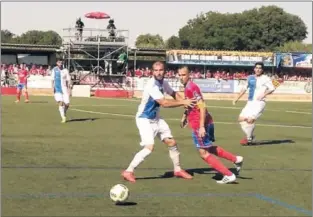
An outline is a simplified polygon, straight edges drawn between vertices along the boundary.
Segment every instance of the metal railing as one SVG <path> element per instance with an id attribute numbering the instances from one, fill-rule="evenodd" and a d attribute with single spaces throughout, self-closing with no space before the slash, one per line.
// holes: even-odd
<path id="1" fill-rule="evenodd" d="M 112 30 L 96 28 L 84 28 L 82 32 L 78 31 L 78 29 L 76 28 L 67 28 L 63 29 L 63 41 L 66 42 L 71 42 L 69 41 L 76 42 L 123 42 L 127 43 L 129 36 L 129 31 L 127 30 L 118 29 Z"/>

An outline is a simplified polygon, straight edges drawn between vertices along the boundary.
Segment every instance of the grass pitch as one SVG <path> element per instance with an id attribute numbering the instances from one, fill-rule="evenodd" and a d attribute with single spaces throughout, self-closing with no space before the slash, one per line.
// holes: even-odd
<path id="1" fill-rule="evenodd" d="M 138 181 L 134 184 L 128 183 L 121 179 L 120 172 L 127 167 L 136 152 L 140 149 L 139 138 L 134 118 L 139 101 L 133 100 L 71 98 L 72 106 L 68 112 L 69 122 L 61 125 L 58 109 L 53 97 L 31 97 L 31 104 L 14 104 L 14 97 L 2 97 L 2 216 L 240 216 L 311 216 L 312 168 L 311 164 L 312 142 L 312 103 L 294 103 L 268 102 L 266 109 L 255 130 L 256 138 L 262 145 L 243 147 L 238 142 L 243 136 L 236 119 L 245 102 L 241 102 L 235 107 L 228 101 L 208 101 L 207 105 L 215 120 L 216 144 L 236 154 L 244 156 L 245 163 L 237 184 L 217 185 L 214 180 L 218 175 L 200 159 L 193 145 L 189 129 L 181 129 L 178 123 L 183 109 L 161 109 L 161 113 L 170 126 L 180 148 L 182 166 L 195 176 L 193 180 L 176 179 L 171 176 L 172 167 L 167 148 L 157 140 L 155 150 L 136 171 Z M 130 190 L 129 203 L 123 206 L 116 206 L 109 198 L 109 188 L 118 183 L 126 184 Z M 234 167 L 228 162 L 224 161 L 227 166 Z"/>

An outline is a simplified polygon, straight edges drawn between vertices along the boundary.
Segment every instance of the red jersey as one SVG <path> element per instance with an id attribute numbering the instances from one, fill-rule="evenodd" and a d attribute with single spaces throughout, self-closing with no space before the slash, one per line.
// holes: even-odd
<path id="1" fill-rule="evenodd" d="M 203 97 L 199 87 L 198 86 L 198 85 L 191 81 L 189 81 L 186 86 L 185 89 L 184 94 L 185 92 L 185 98 L 190 99 L 196 99 L 198 100 L 202 99 L 203 101 Z M 195 129 L 196 129 L 200 128 L 200 110 L 198 106 L 196 106 L 191 109 L 189 109 L 188 114 L 188 121 L 190 128 Z M 205 125 L 213 123 L 213 119 L 211 115 L 208 112 L 206 108 L 205 109 L 206 116 L 205 119 Z"/>
<path id="2" fill-rule="evenodd" d="M 28 74 L 27 70 L 23 69 L 22 69 L 18 71 L 18 80 L 20 84 L 27 84 L 27 78 Z"/>

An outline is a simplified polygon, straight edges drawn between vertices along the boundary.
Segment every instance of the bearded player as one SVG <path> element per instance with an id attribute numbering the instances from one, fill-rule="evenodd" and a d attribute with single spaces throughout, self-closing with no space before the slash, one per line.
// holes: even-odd
<path id="1" fill-rule="evenodd" d="M 239 116 L 238 120 L 244 133 L 245 133 L 245 137 L 240 142 L 241 145 L 251 145 L 253 142 L 255 136 L 253 134 L 255 127 L 255 122 L 262 114 L 265 108 L 266 102 L 266 97 L 275 91 L 275 87 L 280 86 L 277 82 L 273 84 L 273 81 L 268 76 L 263 74 L 264 64 L 261 62 L 256 62 L 254 68 L 254 75 L 250 75 L 247 79 L 247 83 L 239 94 L 233 102 L 234 106 L 238 100 L 243 96 L 249 88 L 248 100 L 247 104 L 242 110 Z"/>
<path id="2" fill-rule="evenodd" d="M 229 152 L 218 146 L 214 146 L 213 143 L 215 141 L 214 134 L 214 124 L 212 116 L 210 115 L 205 107 L 205 105 L 202 94 L 198 85 L 191 81 L 190 72 L 187 66 L 182 66 L 184 67 L 179 68 L 178 72 L 181 83 L 184 85 L 185 98 L 190 99 L 196 99 L 198 103 L 195 107 L 187 109 L 185 113 L 187 122 L 184 116 L 181 127 L 185 127 L 188 121 L 189 126 L 192 130 L 192 135 L 193 141 L 195 145 L 198 150 L 200 157 L 208 164 L 213 168 L 223 175 L 222 180 L 216 182 L 222 184 L 232 183 L 236 180 L 236 176 L 217 159 L 214 155 L 228 160 L 232 162 L 236 167 L 238 175 L 243 163 L 243 157 L 235 155 Z"/>
<path id="3" fill-rule="evenodd" d="M 15 101 L 16 103 L 20 102 L 20 98 L 23 90 L 24 88 L 25 98 L 25 103 L 28 103 L 29 101 L 29 99 L 27 87 L 27 80 L 29 77 L 28 71 L 26 69 L 26 65 L 24 64 L 20 64 L 20 69 L 19 69 L 17 74 L 18 76 L 17 94 L 17 100 Z"/>
<path id="4" fill-rule="evenodd" d="M 52 80 L 52 86 L 54 90 L 54 97 L 59 106 L 59 110 L 62 120 L 61 122 L 64 123 L 66 122 L 66 114 L 69 107 L 70 101 L 70 88 L 71 78 L 68 70 L 67 69 L 63 69 L 63 62 L 60 58 L 56 63 L 56 68 L 55 66 L 52 70 L 51 76 Z"/>
<path id="5" fill-rule="evenodd" d="M 160 106 L 169 108 L 183 106 L 192 106 L 195 101 L 190 99 L 185 100 L 177 93 L 173 90 L 164 78 L 165 68 L 164 63 L 160 62 L 155 62 L 152 67 L 153 76 L 147 83 L 143 92 L 141 103 L 138 108 L 138 111 L 136 115 L 136 123 L 141 139 L 141 143 L 142 149 L 136 154 L 126 170 L 122 172 L 122 177 L 126 180 L 134 183 L 136 180 L 134 174 L 134 170 L 151 154 L 154 149 L 155 140 L 154 139 L 157 135 L 160 140 L 168 146 L 170 159 L 172 160 L 174 168 L 174 176 L 186 179 L 192 179 L 192 176 L 185 171 L 180 166 L 180 161 L 179 157 L 180 153 L 176 142 L 167 123 L 159 115 Z M 165 99 L 164 93 L 166 93 L 175 99 Z"/>

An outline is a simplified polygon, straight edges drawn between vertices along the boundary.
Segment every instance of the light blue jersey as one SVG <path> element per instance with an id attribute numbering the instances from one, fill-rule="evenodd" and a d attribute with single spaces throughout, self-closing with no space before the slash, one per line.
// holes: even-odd
<path id="1" fill-rule="evenodd" d="M 67 80 L 69 83 L 71 79 L 69 73 L 67 69 L 65 69 L 61 70 L 60 68 L 56 66 L 52 70 L 51 76 L 54 81 L 54 87 L 55 93 L 60 93 L 62 94 L 67 93 L 67 88 L 66 84 Z"/>
<path id="2" fill-rule="evenodd" d="M 267 90 L 271 91 L 275 89 L 275 88 L 270 78 L 266 75 L 261 75 L 257 77 L 256 75 L 252 75 L 248 76 L 246 85 L 242 88 L 246 90 L 248 89 L 249 90 L 248 97 L 248 101 L 253 101 L 257 100 L 259 96 L 262 96 L 265 92 Z"/>
<path id="3" fill-rule="evenodd" d="M 142 118 L 153 119 L 157 119 L 159 116 L 159 111 L 160 105 L 156 100 L 165 98 L 164 97 L 164 93 L 166 93 L 170 95 L 172 95 L 174 91 L 170 86 L 166 80 L 161 81 L 161 82 L 152 78 L 147 82 L 147 83 L 144 89 L 142 98 L 141 103 L 138 108 L 137 117 Z"/>

